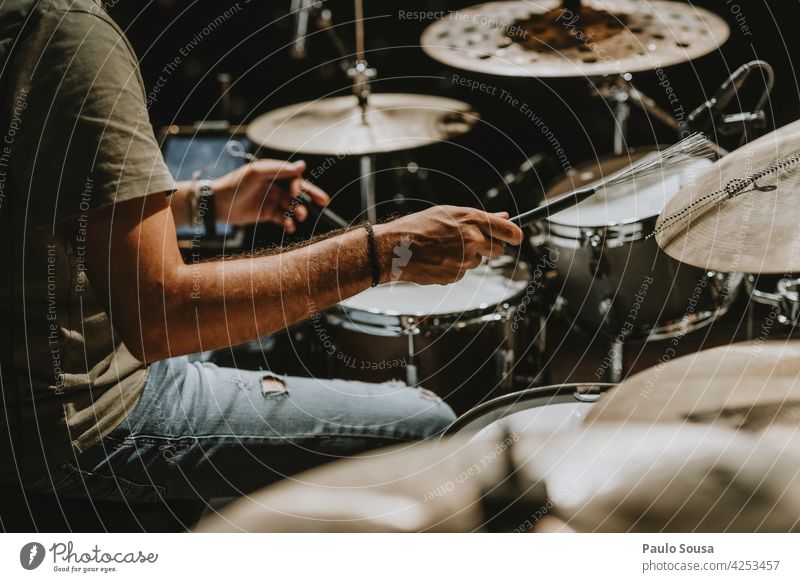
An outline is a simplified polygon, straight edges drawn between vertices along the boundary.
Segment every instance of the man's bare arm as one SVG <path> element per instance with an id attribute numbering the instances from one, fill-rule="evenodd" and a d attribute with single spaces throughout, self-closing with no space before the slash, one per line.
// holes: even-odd
<path id="1" fill-rule="evenodd" d="M 178 249 L 173 218 L 166 195 L 156 194 L 94 211 L 88 221 L 87 269 L 90 281 L 101 299 L 105 299 L 112 323 L 132 353 L 140 360 L 147 362 L 241 343 L 284 328 L 367 288 L 372 281 L 366 230 L 361 228 L 278 254 L 186 264 Z M 478 265 L 482 256 L 496 256 L 502 252 L 502 242 L 519 244 L 523 233 L 503 217 L 455 207 L 439 207 L 374 227 L 383 281 L 390 279 L 393 248 L 403 240 L 408 244 L 413 256 L 399 277 L 422 283 L 448 283 L 461 277 L 467 269 Z"/>

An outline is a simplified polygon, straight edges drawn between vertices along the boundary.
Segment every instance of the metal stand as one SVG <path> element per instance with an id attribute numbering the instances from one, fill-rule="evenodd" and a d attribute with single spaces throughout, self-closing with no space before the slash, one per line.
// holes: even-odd
<path id="1" fill-rule="evenodd" d="M 368 119 L 367 114 L 371 92 L 371 81 L 376 77 L 376 69 L 369 67 L 365 57 L 365 40 L 363 14 L 363 0 L 355 0 L 356 44 L 356 60 L 354 64 L 348 71 L 348 75 L 353 81 L 353 93 L 356 97 L 361 111 L 361 120 L 364 125 L 368 125 Z M 362 155 L 359 160 L 359 175 L 362 209 L 366 213 L 368 222 L 377 222 L 376 196 L 374 176 L 376 163 L 375 155 Z"/>
<path id="2" fill-rule="evenodd" d="M 617 383 L 621 382 L 624 376 L 624 342 L 617 339 L 615 339 L 610 342 L 609 349 L 610 368 L 609 373 L 609 381 L 613 383 Z"/>
<path id="3" fill-rule="evenodd" d="M 631 82 L 632 75 L 626 73 L 609 80 L 605 81 L 597 87 L 596 94 L 608 102 L 613 111 L 614 124 L 613 151 L 615 155 L 625 155 L 627 151 L 629 121 L 633 105 L 650 117 L 656 119 L 675 131 L 682 139 L 689 131 L 685 123 L 678 121 L 668 112 L 662 108 L 651 98 L 637 89 Z M 715 143 L 709 140 L 719 157 L 724 156 L 727 152 Z"/>
<path id="4" fill-rule="evenodd" d="M 375 182 L 374 178 L 376 161 L 374 155 L 364 155 L 359 158 L 359 180 L 361 196 L 361 202 L 362 208 L 366 213 L 367 220 L 371 223 L 375 223 L 377 219 L 376 197 Z"/>
<path id="5" fill-rule="evenodd" d="M 296 58 L 305 58 L 305 36 L 308 26 L 309 14 L 316 16 L 316 26 L 325 31 L 333 43 L 342 60 L 343 69 L 352 82 L 352 89 L 361 111 L 363 125 L 368 125 L 368 111 L 371 92 L 371 81 L 376 77 L 377 71 L 369 65 L 365 57 L 365 40 L 363 0 L 355 0 L 355 58 L 342 39 L 338 35 L 333 26 L 331 10 L 322 7 L 322 3 L 314 0 L 293 0 L 293 11 L 297 12 L 299 36 L 289 51 Z M 364 155 L 359 157 L 359 180 L 362 210 L 370 222 L 377 222 L 375 179 L 376 160 L 374 155 Z"/>

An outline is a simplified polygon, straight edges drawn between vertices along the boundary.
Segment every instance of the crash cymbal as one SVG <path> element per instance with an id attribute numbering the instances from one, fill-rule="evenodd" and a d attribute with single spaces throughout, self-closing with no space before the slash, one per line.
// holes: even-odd
<path id="1" fill-rule="evenodd" d="M 197 532 L 415 532 L 422 531 L 461 532 L 480 530 L 485 518 L 478 501 L 483 490 L 489 489 L 503 481 L 505 467 L 502 458 L 509 446 L 508 441 L 486 440 L 467 444 L 462 438 L 442 444 L 438 442 L 407 444 L 380 450 L 313 469 L 237 500 L 226 507 L 218 515 L 210 516 L 198 523 Z M 479 472 L 469 468 L 486 457 L 499 461 L 484 464 Z"/>
<path id="2" fill-rule="evenodd" d="M 585 1 L 579 15 L 561 9 L 559 0 L 540 0 L 535 3 L 524 1 L 491 2 L 455 12 L 432 24 L 423 32 L 421 43 L 424 50 L 433 59 L 455 68 L 489 74 L 519 77 L 583 77 L 602 76 L 651 70 L 691 60 L 714 51 L 728 39 L 730 29 L 721 18 L 708 11 L 689 4 L 662 0 L 641 1 L 631 0 Z"/>
<path id="3" fill-rule="evenodd" d="M 459 438 L 379 450 L 360 457 L 341 460 L 303 473 L 242 497 L 199 522 L 196 532 L 343 532 L 602 531 L 681 532 L 704 531 L 791 531 L 796 529 L 800 507 L 800 453 L 775 439 L 765 443 L 756 436 L 723 427 L 691 426 L 620 426 L 604 424 L 553 434 L 509 433 L 504 439 L 482 438 L 468 443 Z"/>
<path id="4" fill-rule="evenodd" d="M 800 271 L 800 231 L 798 224 L 800 207 L 800 120 L 755 140 L 724 157 L 681 190 L 666 206 L 659 219 L 656 229 L 656 239 L 660 247 L 679 261 L 703 268 L 726 272 L 741 272 L 757 274 L 785 274 Z M 762 171 L 767 174 L 751 183 L 746 179 Z"/>
<path id="5" fill-rule="evenodd" d="M 698 423 L 722 425 L 756 431 L 777 425 L 800 426 L 800 340 L 787 341 L 745 342 L 715 348 L 684 356 L 633 375 L 611 391 L 591 409 L 585 420 L 585 424 L 610 423 Z"/>
<path id="6" fill-rule="evenodd" d="M 467 132 L 478 122 L 479 116 L 468 104 L 455 100 L 433 96 L 412 94 L 372 94 L 363 116 L 355 96 L 346 96 L 299 103 L 277 109 L 255 119 L 247 128 L 247 135 L 256 145 L 286 152 L 317 155 L 362 155 L 407 150 L 447 140 Z"/>

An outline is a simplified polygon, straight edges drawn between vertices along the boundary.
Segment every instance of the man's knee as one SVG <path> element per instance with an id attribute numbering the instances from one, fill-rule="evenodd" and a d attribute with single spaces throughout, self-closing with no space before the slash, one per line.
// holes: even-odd
<path id="1" fill-rule="evenodd" d="M 451 407 L 432 392 L 423 388 L 414 388 L 419 400 L 420 410 L 408 419 L 411 431 L 419 435 L 418 438 L 425 438 L 439 434 L 453 422 L 457 418 Z"/>

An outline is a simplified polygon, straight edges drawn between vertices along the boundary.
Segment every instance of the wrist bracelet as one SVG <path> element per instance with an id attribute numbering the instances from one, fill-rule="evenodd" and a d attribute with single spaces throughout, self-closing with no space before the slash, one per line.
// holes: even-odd
<path id="1" fill-rule="evenodd" d="M 378 261 L 376 245 L 373 228 L 371 224 L 367 222 L 364 225 L 367 233 L 368 251 L 370 259 L 371 272 L 372 276 L 372 282 L 371 287 L 376 287 L 380 282 L 380 269 Z"/>
<path id="2" fill-rule="evenodd" d="M 199 196 L 198 209 L 202 214 L 202 220 L 205 231 L 205 238 L 214 238 L 216 235 L 216 216 L 212 185 L 211 180 L 201 180 L 199 183 Z"/>
<path id="3" fill-rule="evenodd" d="M 187 210 L 188 216 L 188 222 L 191 226 L 195 234 L 199 236 L 199 230 L 198 226 L 202 222 L 198 220 L 199 192 L 197 182 L 200 176 L 200 171 L 196 171 L 192 174 L 191 183 L 191 187 L 186 197 Z"/>

